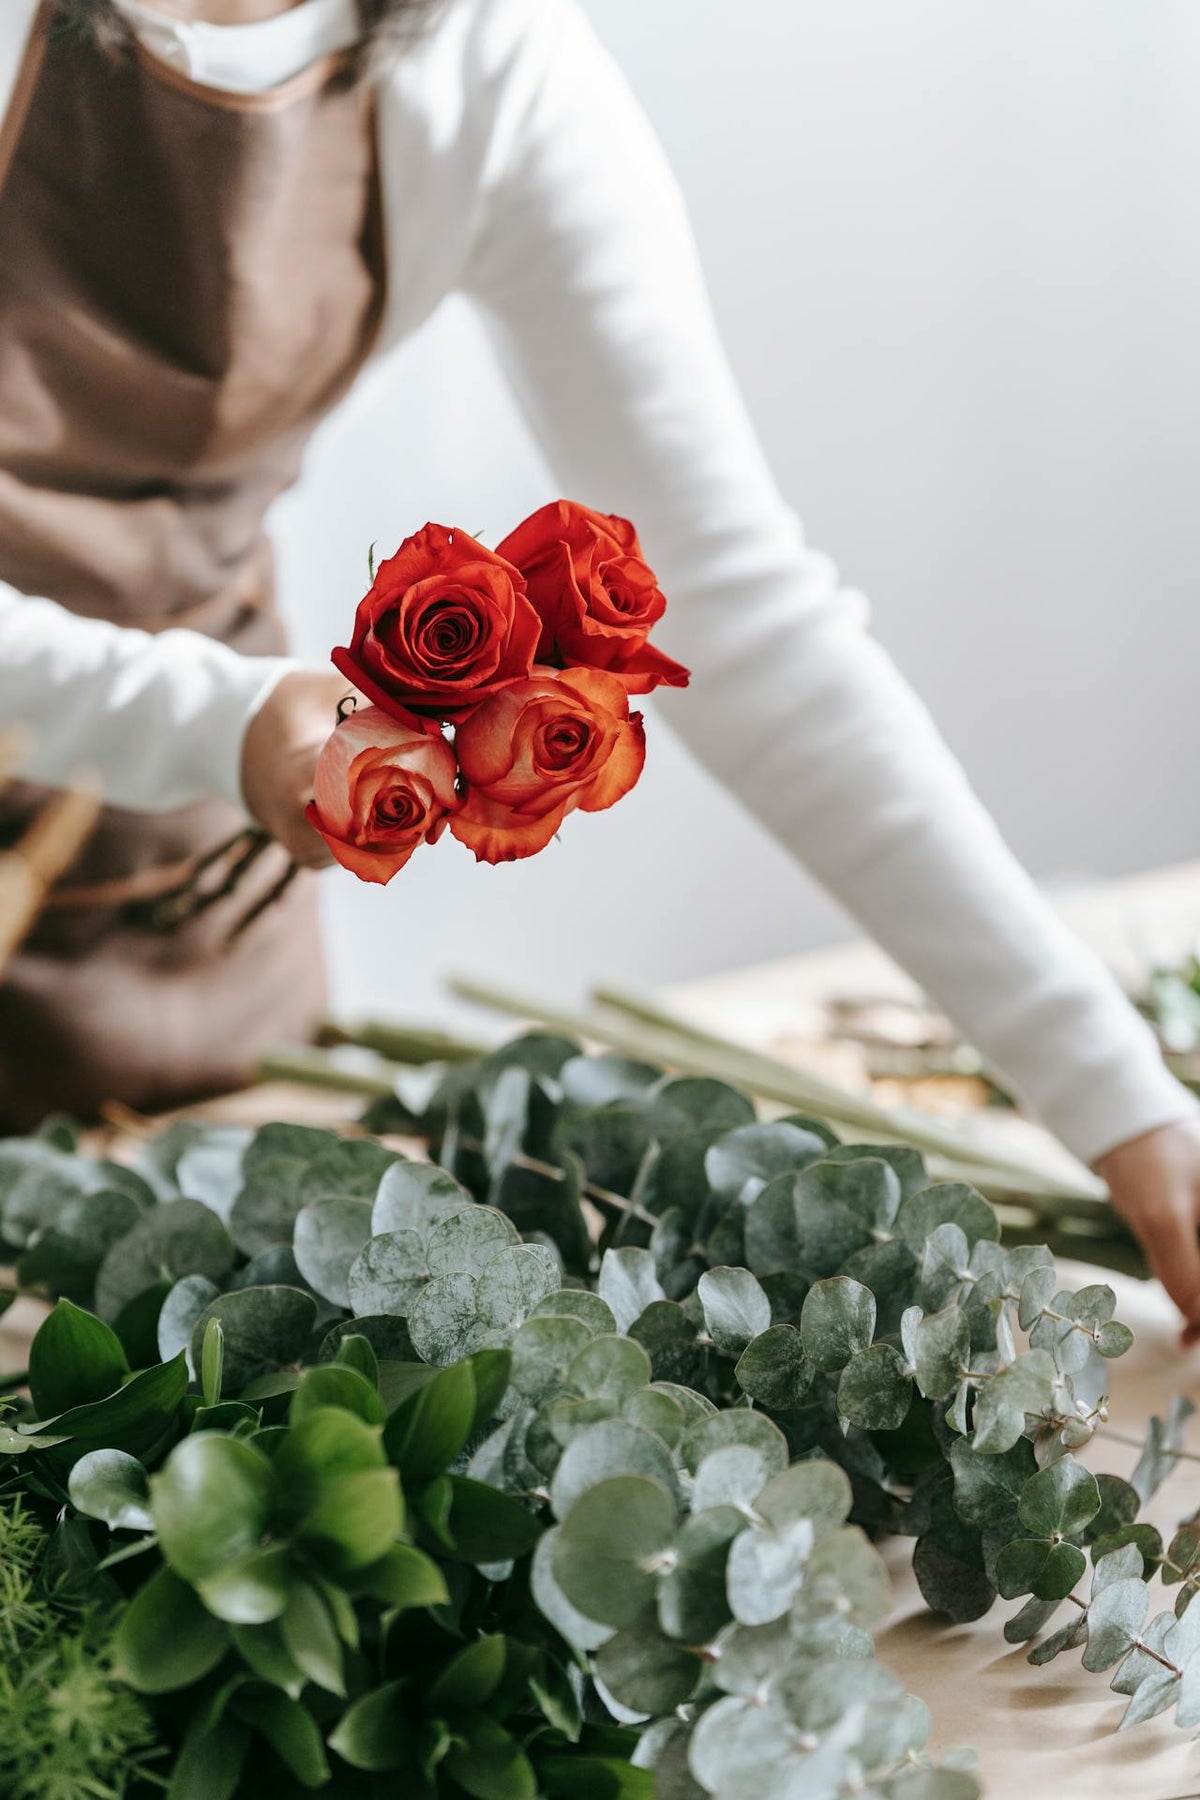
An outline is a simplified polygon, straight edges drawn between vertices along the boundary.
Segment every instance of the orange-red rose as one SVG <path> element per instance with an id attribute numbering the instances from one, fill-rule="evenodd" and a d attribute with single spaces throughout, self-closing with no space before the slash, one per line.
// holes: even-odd
<path id="1" fill-rule="evenodd" d="M 488 700 L 456 728 L 456 750 L 467 793 L 450 821 L 451 834 L 473 850 L 478 861 L 499 863 L 529 856 L 545 848 L 571 810 L 600 811 L 614 804 L 635 786 L 644 764 L 644 736 L 640 714 L 630 714 L 626 689 L 614 675 L 595 669 L 538 669 L 530 679 L 509 687 Z"/>
<path id="2" fill-rule="evenodd" d="M 305 816 L 325 840 L 338 862 L 366 881 L 385 884 L 404 866 L 421 843 L 436 841 L 457 804 L 455 752 L 433 725 L 415 719 L 406 724 L 375 708 L 364 708 L 341 721 L 321 751 L 314 777 L 314 797 Z"/>
<path id="3" fill-rule="evenodd" d="M 524 579 L 510 563 L 461 532 L 429 523 L 378 568 L 372 587 L 358 606 L 351 645 L 333 650 L 332 661 L 371 700 L 388 712 L 415 711 L 450 720 L 512 681 L 529 675 L 542 628 L 539 617 L 527 597 Z"/>
<path id="4" fill-rule="evenodd" d="M 543 627 L 537 662 L 602 668 L 617 676 L 630 694 L 645 693 L 660 685 L 687 686 L 689 671 L 647 642 L 649 633 L 664 612 L 666 602 L 642 553 L 635 529 L 628 521 L 561 499 L 538 510 L 514 530 L 498 547 L 498 554 L 521 571 Z"/>

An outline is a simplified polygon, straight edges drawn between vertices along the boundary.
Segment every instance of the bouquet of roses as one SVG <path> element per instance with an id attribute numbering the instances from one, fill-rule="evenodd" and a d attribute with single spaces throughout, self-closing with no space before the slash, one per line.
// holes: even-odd
<path id="1" fill-rule="evenodd" d="M 358 606 L 350 645 L 333 650 L 332 662 L 372 704 L 345 711 L 319 758 L 308 816 L 339 862 L 363 880 L 386 884 L 420 847 L 448 831 L 488 864 L 528 857 L 548 846 L 568 812 L 606 810 L 633 788 L 644 765 L 642 715 L 630 711 L 629 698 L 662 685 L 685 686 L 689 672 L 648 642 L 666 604 L 630 523 L 561 499 L 538 510 L 492 551 L 463 532 L 428 523 L 375 571 L 371 588 Z"/>

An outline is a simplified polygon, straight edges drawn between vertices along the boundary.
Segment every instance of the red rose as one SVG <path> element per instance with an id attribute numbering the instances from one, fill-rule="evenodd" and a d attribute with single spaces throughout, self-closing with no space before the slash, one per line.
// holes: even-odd
<path id="1" fill-rule="evenodd" d="M 634 787 L 644 764 L 644 736 L 640 714 L 630 715 L 626 690 L 616 677 L 596 669 L 540 670 L 489 699 L 457 727 L 455 745 L 468 792 L 450 822 L 451 833 L 475 852 L 477 860 L 496 863 L 530 856 L 548 845 L 569 810 L 600 811 L 612 805 Z"/>
<path id="2" fill-rule="evenodd" d="M 654 575 L 644 559 L 634 526 L 622 518 L 604 515 L 562 499 L 541 508 L 522 523 L 498 546 L 498 553 L 520 570 L 543 625 L 538 662 L 602 668 L 616 676 L 630 693 L 645 693 L 660 685 L 686 686 L 690 672 L 648 643 L 648 635 L 667 605 Z"/>
<path id="3" fill-rule="evenodd" d="M 351 646 L 332 651 L 333 664 L 373 701 L 387 712 L 417 711 L 449 720 L 531 670 L 541 627 L 518 570 L 462 532 L 429 523 L 378 568 L 372 588 L 358 606 Z"/>
<path id="4" fill-rule="evenodd" d="M 314 775 L 314 798 L 306 810 L 308 820 L 325 840 L 338 862 L 366 881 L 386 884 L 422 843 L 436 841 L 457 803 L 455 753 L 436 728 L 416 719 L 406 724 L 375 708 L 364 708 L 348 716 L 334 731 L 322 749 Z"/>

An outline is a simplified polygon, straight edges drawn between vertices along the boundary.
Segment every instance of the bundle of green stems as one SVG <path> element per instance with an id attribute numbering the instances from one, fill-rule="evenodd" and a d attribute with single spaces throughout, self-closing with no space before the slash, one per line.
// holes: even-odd
<path id="1" fill-rule="evenodd" d="M 528 1024 L 561 1032 L 626 1057 L 680 1073 L 720 1079 L 754 1096 L 774 1112 L 802 1113 L 822 1120 L 857 1141 L 908 1145 L 923 1152 L 933 1179 L 965 1181 L 996 1205 L 1006 1243 L 1045 1242 L 1058 1255 L 1144 1276 L 1145 1261 L 1129 1231 L 1111 1209 L 1103 1183 L 1081 1168 L 1076 1176 L 1027 1146 L 1000 1154 L 973 1130 L 970 1120 L 949 1122 L 908 1107 L 883 1107 L 870 1097 L 692 1023 L 651 998 L 608 984 L 596 988 L 587 1007 L 573 1010 L 481 979 L 458 976 L 449 984 L 456 996 Z M 259 1071 L 264 1078 L 290 1080 L 374 1098 L 390 1095 L 405 1071 L 431 1061 L 449 1063 L 481 1055 L 488 1046 L 454 1034 L 374 1021 L 330 1023 L 322 1034 L 323 1049 L 270 1051 Z M 357 1046 L 370 1055 L 347 1060 L 344 1046 Z"/>

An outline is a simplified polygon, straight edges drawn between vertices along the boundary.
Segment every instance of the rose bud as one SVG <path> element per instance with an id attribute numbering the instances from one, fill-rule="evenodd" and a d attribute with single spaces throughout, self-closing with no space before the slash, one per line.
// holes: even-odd
<path id="1" fill-rule="evenodd" d="M 434 725 L 415 719 L 406 724 L 370 706 L 349 715 L 338 725 L 321 750 L 314 777 L 314 798 L 305 811 L 309 822 L 324 838 L 336 860 L 364 881 L 386 884 L 408 861 L 419 844 L 436 841 L 458 801 L 456 790 L 457 763 L 454 751 Z"/>
<path id="2" fill-rule="evenodd" d="M 483 704 L 457 727 L 455 745 L 468 792 L 450 822 L 451 833 L 475 852 L 477 860 L 496 864 L 530 856 L 546 847 L 570 810 L 598 811 L 608 808 L 630 791 L 642 772 L 645 750 L 641 714 L 629 714 L 628 697 L 622 683 L 609 673 L 591 669 L 537 669 L 531 679 L 509 687 Z"/>
<path id="3" fill-rule="evenodd" d="M 529 675 L 542 627 L 517 569 L 464 533 L 429 523 L 377 569 L 372 588 L 358 605 L 351 645 L 332 651 L 334 665 L 378 706 L 393 713 L 416 711 L 447 720 L 455 717 L 508 682 Z"/>
<path id="4" fill-rule="evenodd" d="M 499 545 L 497 552 L 520 570 L 544 626 L 538 662 L 604 668 L 619 678 L 629 693 L 645 693 L 660 685 L 687 686 L 690 672 L 646 641 L 667 605 L 653 573 L 643 557 L 635 529 L 626 519 L 601 514 L 564 499 L 538 509 Z"/>

